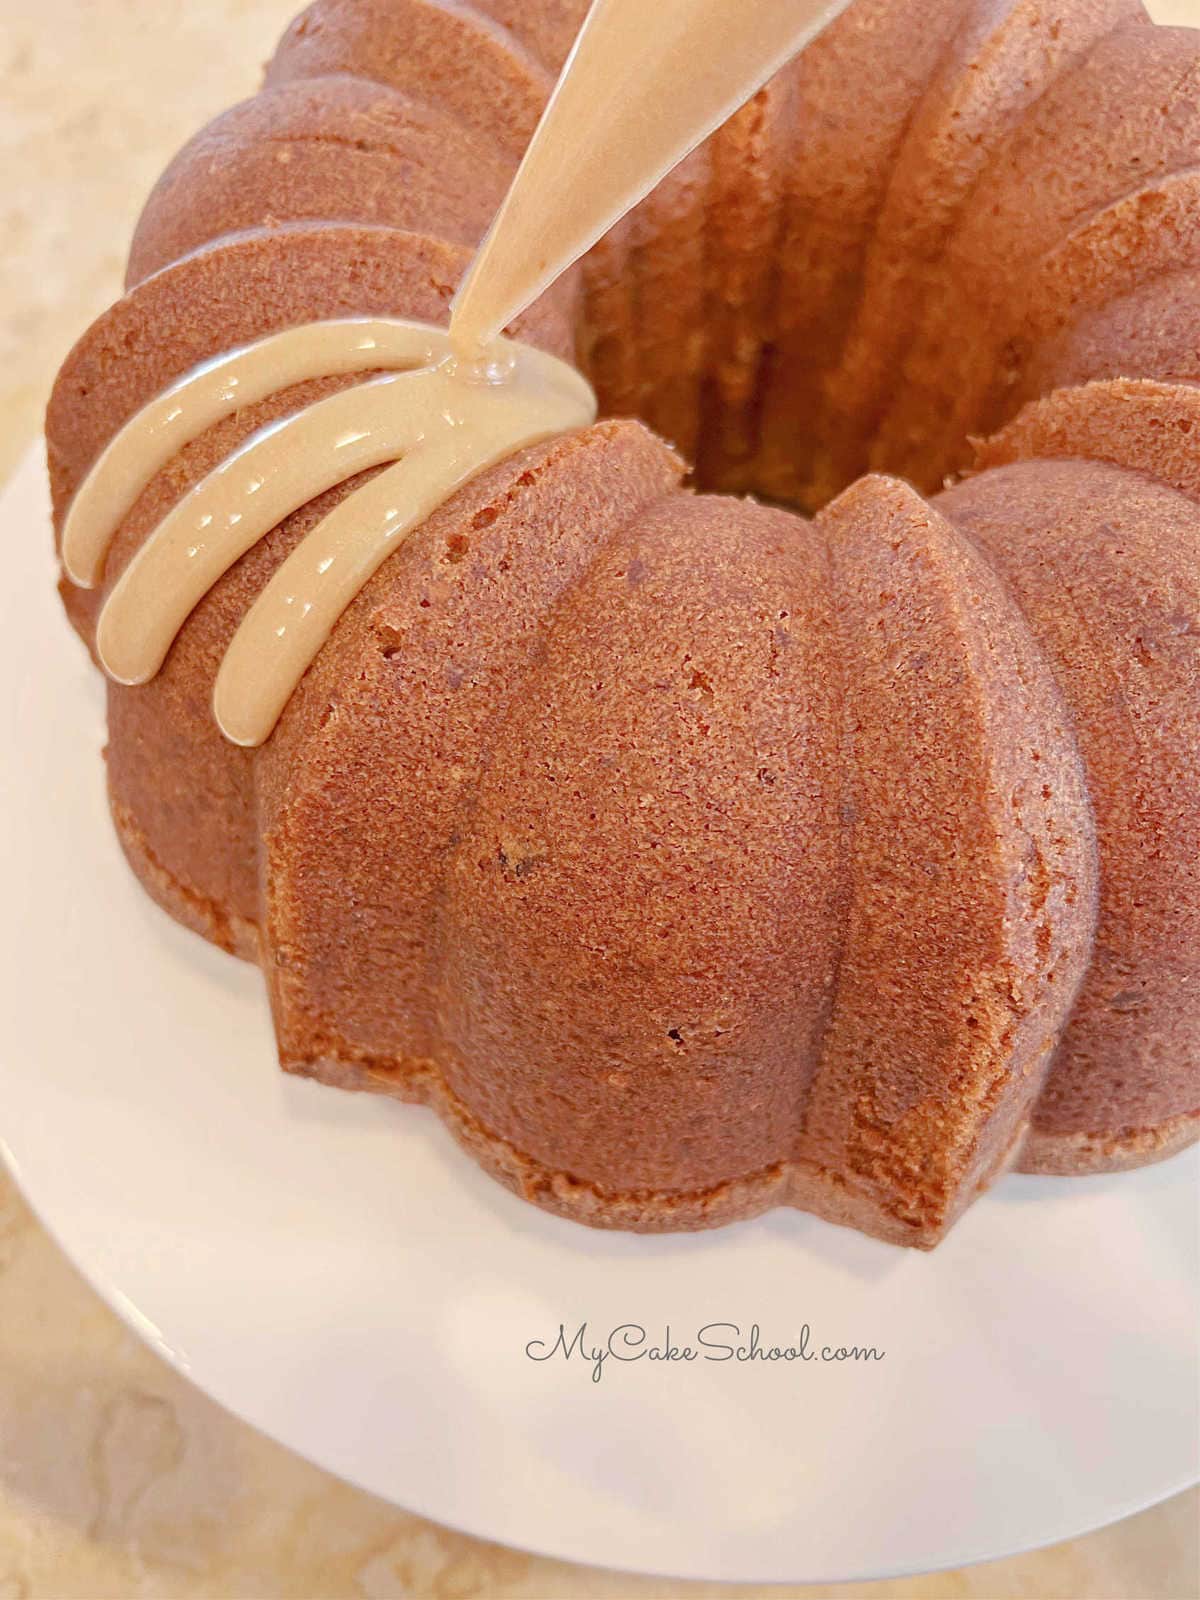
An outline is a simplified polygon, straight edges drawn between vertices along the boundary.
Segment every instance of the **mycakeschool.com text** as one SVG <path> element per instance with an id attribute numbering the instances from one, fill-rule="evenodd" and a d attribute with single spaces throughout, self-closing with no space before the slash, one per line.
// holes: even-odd
<path id="1" fill-rule="evenodd" d="M 591 1330 L 585 1320 L 574 1326 L 560 1323 L 556 1332 L 545 1338 L 534 1338 L 525 1345 L 525 1355 L 533 1362 L 563 1362 L 589 1369 L 592 1382 L 599 1383 L 612 1363 L 735 1363 L 766 1368 L 798 1364 L 874 1363 L 884 1360 L 886 1353 L 879 1345 L 822 1341 L 807 1322 L 783 1338 L 768 1338 L 756 1321 L 748 1325 L 720 1321 L 707 1323 L 682 1339 L 669 1326 L 653 1331 L 635 1322 L 622 1323 L 605 1330 Z"/>

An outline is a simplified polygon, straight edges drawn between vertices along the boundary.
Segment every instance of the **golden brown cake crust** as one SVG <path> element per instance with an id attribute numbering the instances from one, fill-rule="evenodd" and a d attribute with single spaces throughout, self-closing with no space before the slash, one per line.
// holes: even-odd
<path id="1" fill-rule="evenodd" d="M 231 954 L 250 961 L 260 960 L 261 942 L 257 922 L 239 917 L 222 904 L 202 897 L 169 872 L 155 856 L 134 814 L 110 796 L 110 810 L 117 836 L 129 865 L 151 898 L 175 920 Z"/>
<path id="2" fill-rule="evenodd" d="M 1021 1147 L 1018 1165 L 1022 1172 L 1049 1175 L 1075 1175 L 1132 1170 L 1164 1160 L 1196 1142 L 1200 1135 L 1200 1111 L 1171 1118 L 1152 1127 L 1108 1131 L 1059 1133 L 1047 1128 L 1031 1128 Z"/>
<path id="3" fill-rule="evenodd" d="M 814 520 L 685 488 L 681 458 L 636 421 L 613 421 L 517 455 L 469 484 L 406 541 L 358 597 L 258 754 L 225 743 L 209 713 L 214 669 L 247 605 L 345 488 L 303 507 L 239 562 L 193 612 L 156 679 L 110 692 L 109 789 L 122 846 L 151 895 L 189 928 L 264 964 L 284 1067 L 325 1081 L 428 1102 L 485 1169 L 535 1204 L 602 1227 L 696 1229 L 789 1204 L 896 1242 L 929 1247 L 999 1171 L 1110 1171 L 1164 1156 L 1200 1135 L 1200 885 L 1194 841 L 1200 834 L 1200 488 L 1195 281 L 1200 268 L 1196 34 L 1150 27 L 1138 0 L 859 0 L 679 169 L 520 323 L 520 336 L 586 367 L 607 417 L 638 417 L 679 446 L 704 490 L 748 491 L 821 514 Z M 109 437 L 139 406 L 200 359 L 314 317 L 386 313 L 439 322 L 568 50 L 585 0 L 316 0 L 285 35 L 260 95 L 220 117 L 180 153 L 153 192 L 133 242 L 127 295 L 84 336 L 59 375 L 46 422 L 56 520 Z M 208 430 L 156 477 L 120 528 L 100 591 L 62 587 L 68 615 L 91 647 L 98 603 L 168 506 L 254 430 L 347 380 L 325 380 L 274 397 Z M 894 474 L 930 491 L 973 459 L 974 473 L 928 502 Z"/>

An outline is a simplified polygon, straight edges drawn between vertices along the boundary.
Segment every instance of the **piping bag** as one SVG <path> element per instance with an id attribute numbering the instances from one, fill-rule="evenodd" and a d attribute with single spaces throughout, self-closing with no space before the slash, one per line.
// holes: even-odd
<path id="1" fill-rule="evenodd" d="M 475 360 L 505 328 L 667 174 L 848 5 L 849 0 L 594 0 L 506 197 L 451 305 L 450 336 L 461 355 Z"/>

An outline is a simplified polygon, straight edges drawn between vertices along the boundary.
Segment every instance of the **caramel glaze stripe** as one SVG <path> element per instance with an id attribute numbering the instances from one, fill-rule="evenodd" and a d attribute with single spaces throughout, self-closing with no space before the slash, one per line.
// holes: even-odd
<path id="1" fill-rule="evenodd" d="M 398 319 L 333 319 L 286 330 L 217 356 L 193 368 L 144 407 L 118 431 L 92 467 L 68 509 L 62 531 L 62 561 L 68 576 L 78 587 L 94 588 L 101 580 L 105 558 L 114 533 L 152 479 L 184 446 L 233 412 L 262 401 L 271 394 L 317 376 L 347 375 L 370 370 L 404 370 L 433 363 L 445 350 L 445 336 L 437 328 Z"/>
<path id="2" fill-rule="evenodd" d="M 343 612 L 398 542 L 469 478 L 525 446 L 591 423 L 596 409 L 591 389 L 575 370 L 545 353 L 503 339 L 478 363 L 463 364 L 451 353 L 445 332 L 416 323 L 372 323 L 367 345 L 361 319 L 296 329 L 237 352 L 239 384 L 212 385 L 213 362 L 175 385 L 170 406 L 160 397 L 123 429 L 80 490 L 72 507 L 74 537 L 102 563 L 116 528 L 100 521 L 122 498 L 130 505 L 153 475 L 146 462 L 161 450 L 161 427 L 173 428 L 172 448 L 245 403 L 247 393 L 268 393 L 359 360 L 367 371 L 386 359 L 428 358 L 426 365 L 365 380 L 256 432 L 175 504 L 123 571 L 100 613 L 96 650 L 107 673 L 121 684 L 142 684 L 154 676 L 191 611 L 219 578 L 266 533 L 315 496 L 370 468 L 397 463 L 342 502 L 281 566 L 239 626 L 218 674 L 213 705 L 219 724 L 232 741 L 252 747 L 268 737 L 291 693 Z M 150 448 L 140 456 L 134 448 L 142 416 L 147 417 Z M 114 462 L 129 474 L 122 491 L 113 480 Z M 285 340 L 284 382 L 273 357 Z"/>
<path id="3" fill-rule="evenodd" d="M 96 649 L 108 675 L 125 686 L 145 683 L 157 673 L 178 631 L 196 604 L 229 568 L 268 532 L 305 503 L 355 474 L 393 460 L 414 442 L 410 430 L 393 425 L 389 392 L 410 375 L 394 374 L 338 393 L 257 433 L 177 502 L 137 552 L 116 583 L 100 614 Z"/>
<path id="4" fill-rule="evenodd" d="M 340 503 L 283 563 L 242 621 L 220 666 L 214 689 L 214 713 L 224 734 L 238 745 L 255 746 L 268 736 L 293 691 L 343 612 L 398 543 L 467 480 L 524 447 L 593 420 L 594 408 L 578 400 L 566 410 L 560 396 L 535 395 L 507 397 L 484 428 L 455 423 L 427 438 L 398 463 Z"/>

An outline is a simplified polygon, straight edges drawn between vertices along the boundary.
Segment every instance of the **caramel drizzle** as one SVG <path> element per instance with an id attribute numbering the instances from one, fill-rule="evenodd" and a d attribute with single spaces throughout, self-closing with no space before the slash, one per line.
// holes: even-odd
<path id="1" fill-rule="evenodd" d="M 117 528 L 154 476 L 187 443 L 235 411 L 299 382 L 332 375 L 397 368 L 328 397 L 256 432 L 177 502 L 127 565 L 100 611 L 96 650 L 108 675 L 121 684 L 144 684 L 158 672 L 176 636 L 197 603 L 232 565 L 284 519 L 323 492 L 369 469 L 395 463 L 339 503 L 283 562 L 241 621 L 221 664 L 213 691 L 214 714 L 225 736 L 241 746 L 256 746 L 268 737 L 293 691 L 348 605 L 402 539 L 470 478 L 528 445 L 591 423 L 597 411 L 590 387 L 572 367 L 530 347 L 500 339 L 483 362 L 464 364 L 453 354 L 445 331 L 394 319 L 343 319 L 287 330 L 209 361 L 187 374 L 123 426 L 82 483 L 64 521 L 61 556 L 69 577 L 84 588 L 98 584 Z"/>

